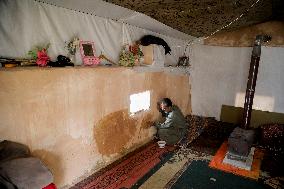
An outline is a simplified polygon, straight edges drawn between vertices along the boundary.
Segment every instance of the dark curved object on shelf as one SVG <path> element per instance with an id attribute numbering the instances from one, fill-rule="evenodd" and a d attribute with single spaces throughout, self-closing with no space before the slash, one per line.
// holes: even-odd
<path id="1" fill-rule="evenodd" d="M 171 52 L 171 48 L 169 46 L 162 38 L 151 35 L 146 35 L 144 36 L 139 40 L 141 45 L 146 46 L 153 44 L 155 44 L 163 46 L 165 50 L 165 54 L 170 54 Z"/>
<path id="2" fill-rule="evenodd" d="M 75 65 L 71 62 L 70 58 L 67 57 L 62 55 L 60 55 L 57 57 L 57 61 L 55 62 L 49 61 L 47 65 L 53 67 L 62 67 L 69 66 L 73 66 Z"/>

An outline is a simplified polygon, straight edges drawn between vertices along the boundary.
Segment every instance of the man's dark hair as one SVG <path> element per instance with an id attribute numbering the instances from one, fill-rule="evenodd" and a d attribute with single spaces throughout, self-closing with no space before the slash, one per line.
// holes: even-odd
<path id="1" fill-rule="evenodd" d="M 159 102 L 164 104 L 168 107 L 171 107 L 172 105 L 172 101 L 168 98 L 164 98 Z"/>

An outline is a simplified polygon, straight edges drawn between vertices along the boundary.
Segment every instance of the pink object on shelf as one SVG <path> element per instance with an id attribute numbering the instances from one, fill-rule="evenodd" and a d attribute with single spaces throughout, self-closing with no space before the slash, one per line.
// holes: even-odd
<path id="1" fill-rule="evenodd" d="M 50 59 L 46 52 L 46 49 L 44 49 L 42 50 L 37 52 L 37 57 L 36 64 L 40 66 L 46 66 L 48 61 L 50 60 Z"/>
<path id="2" fill-rule="evenodd" d="M 89 41 L 80 41 L 80 51 L 82 59 L 83 64 L 86 65 L 98 65 L 100 63 L 100 59 L 95 55 L 95 50 L 94 43 Z"/>

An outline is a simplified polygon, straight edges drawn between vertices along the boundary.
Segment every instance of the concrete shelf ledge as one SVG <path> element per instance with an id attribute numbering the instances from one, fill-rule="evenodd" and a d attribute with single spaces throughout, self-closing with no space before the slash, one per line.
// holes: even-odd
<path id="1" fill-rule="evenodd" d="M 64 67 L 41 67 L 33 66 L 31 67 L 23 67 L 3 68 L 5 67 L 0 68 L 0 72 L 4 72 L 9 71 L 7 72 L 24 71 L 36 71 L 34 72 L 41 71 L 64 71 L 62 70 L 71 71 L 82 70 L 97 71 L 101 71 L 106 70 L 111 71 L 132 70 L 139 73 L 148 72 L 161 72 L 178 75 L 190 75 L 190 67 L 162 67 L 142 66 L 127 67 L 119 66 L 84 66 Z"/>
<path id="2" fill-rule="evenodd" d="M 134 69 L 134 70 L 138 72 L 163 72 L 171 74 L 182 75 L 190 75 L 190 67 L 159 67 L 143 66 L 136 66 L 132 68 Z"/>

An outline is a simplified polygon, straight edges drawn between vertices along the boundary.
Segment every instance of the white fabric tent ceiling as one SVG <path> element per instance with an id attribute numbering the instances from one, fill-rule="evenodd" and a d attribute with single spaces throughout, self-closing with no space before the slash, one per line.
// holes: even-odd
<path id="1" fill-rule="evenodd" d="M 46 2 L 46 3 L 61 7 L 78 11 L 88 14 L 90 14 L 105 18 L 109 18 L 116 21 L 125 23 L 145 29 L 158 33 L 181 39 L 190 40 L 194 38 L 194 37 L 179 31 L 168 26 L 148 16 L 138 12 L 110 3 L 100 0 L 79 0 L 81 1 L 75 0 L 41 0 L 41 2 Z"/>

